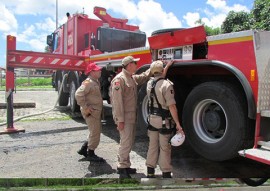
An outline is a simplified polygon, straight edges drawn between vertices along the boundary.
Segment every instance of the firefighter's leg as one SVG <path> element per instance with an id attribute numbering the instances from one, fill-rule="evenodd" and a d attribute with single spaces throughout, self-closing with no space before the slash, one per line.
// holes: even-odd
<path id="1" fill-rule="evenodd" d="M 159 160 L 159 165 L 161 170 L 163 174 L 163 178 L 171 178 L 172 167 L 171 162 L 171 145 L 169 144 L 169 140 L 171 136 L 171 134 L 159 134 L 160 153 Z"/>
<path id="2" fill-rule="evenodd" d="M 97 119 L 91 116 L 90 116 L 86 118 L 86 122 L 88 126 L 89 131 L 88 142 L 87 160 L 94 162 L 105 162 L 105 159 L 96 155 L 94 151 L 98 147 L 100 140 L 101 128 L 101 123 L 100 119 Z"/>
<path id="3" fill-rule="evenodd" d="M 146 162 L 147 170 L 147 177 L 150 178 L 154 178 L 155 176 L 155 169 L 157 165 L 159 153 L 159 132 L 157 131 L 148 130 L 149 143 L 149 147 L 148 149 Z"/>

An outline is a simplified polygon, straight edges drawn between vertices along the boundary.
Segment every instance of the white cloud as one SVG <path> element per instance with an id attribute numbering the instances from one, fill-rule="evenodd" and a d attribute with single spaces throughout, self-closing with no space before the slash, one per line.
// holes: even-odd
<path id="1" fill-rule="evenodd" d="M 249 12 L 250 10 L 245 6 L 239 4 L 235 4 L 235 5 L 232 6 L 234 7 L 230 7 L 230 8 L 227 12 L 231 11 L 232 10 L 237 12 L 242 11 Z"/>
<path id="2" fill-rule="evenodd" d="M 225 14 L 220 14 L 216 15 L 210 18 L 211 19 L 204 17 L 203 19 L 202 17 L 202 22 L 206 24 L 208 26 L 215 27 L 213 28 L 219 27 L 221 26 L 227 15 Z"/>
<path id="3" fill-rule="evenodd" d="M 167 13 L 163 10 L 160 4 L 153 1 L 154 0 L 147 1 L 143 0 L 138 3 L 138 8 L 136 18 L 139 21 L 141 30 L 146 32 L 146 33 L 149 37 L 153 31 L 158 29 L 167 28 L 178 28 L 182 27 L 181 21 L 178 20 L 176 16 L 172 13 L 171 12 Z"/>
<path id="4" fill-rule="evenodd" d="M 190 26 L 196 26 L 196 23 L 195 25 L 196 21 L 198 21 L 200 18 L 200 14 L 198 13 L 194 13 L 188 12 L 187 14 L 182 17 L 186 20 L 186 21 L 189 27 Z"/>
<path id="5" fill-rule="evenodd" d="M 244 11 L 248 12 L 250 10 L 247 7 L 239 4 L 235 4 L 232 6 L 228 6 L 226 1 L 222 0 L 207 0 L 206 4 L 210 5 L 211 6 L 217 11 L 221 11 L 222 13 L 226 13 L 226 14 L 230 11 Z"/>
<path id="6" fill-rule="evenodd" d="M 228 6 L 226 1 L 224 0 L 207 0 L 206 4 L 210 6 L 211 7 L 206 7 L 201 14 L 203 14 L 206 16 L 201 16 L 199 12 L 195 12 L 191 13 L 191 12 L 188 13 L 184 16 L 183 17 L 188 25 L 189 26 L 195 26 L 194 19 L 196 23 L 197 19 L 201 19 L 203 23 L 204 23 L 208 26 L 216 28 L 216 27 L 220 27 L 225 19 L 229 11 L 237 11 L 235 12 L 243 11 L 248 12 L 249 10 L 247 7 L 239 4 L 235 4 L 231 6 Z"/>
<path id="7" fill-rule="evenodd" d="M 44 41 L 45 37 L 44 39 L 40 39 L 36 38 L 37 39 L 33 39 L 29 40 L 28 44 L 29 44 L 32 49 L 33 47 L 33 50 L 41 52 L 44 52 L 45 48 L 45 39 Z"/>
<path id="8" fill-rule="evenodd" d="M 55 12 L 55 0 L 37 1 L 29 0 L 1 0 L 0 2 L 2 2 L 4 1 L 4 3 L 12 12 L 17 14 L 18 15 L 23 15 L 27 14 L 34 15 L 38 15 L 45 14 L 52 15 L 53 12 Z"/>
<path id="9" fill-rule="evenodd" d="M 18 26 L 17 20 L 16 19 L 14 15 L 5 7 L 6 6 L 0 3 L 0 31 L 4 32 L 8 32 L 12 30 L 16 30 Z"/>
<path id="10" fill-rule="evenodd" d="M 54 31 L 56 27 L 55 21 L 53 20 L 51 19 L 53 18 L 48 17 L 46 18 L 45 18 L 43 22 L 35 23 L 36 27 L 40 30 L 47 31 Z"/>
<path id="11" fill-rule="evenodd" d="M 29 25 L 31 26 L 25 25 L 24 24 L 24 28 L 25 30 L 21 33 L 17 34 L 17 41 L 20 42 L 28 43 L 29 41 L 29 39 L 34 38 L 32 37 L 36 36 L 35 29 L 36 29 L 34 25 Z"/>
<path id="12" fill-rule="evenodd" d="M 226 6 L 226 1 L 222 0 L 207 0 L 206 4 L 209 4 L 211 6 L 216 10 L 221 10 L 225 8 Z"/>

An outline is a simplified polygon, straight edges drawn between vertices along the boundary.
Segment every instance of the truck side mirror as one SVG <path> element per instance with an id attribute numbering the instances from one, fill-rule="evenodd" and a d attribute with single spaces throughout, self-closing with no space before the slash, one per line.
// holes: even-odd
<path id="1" fill-rule="evenodd" d="M 51 47 L 53 46 L 53 36 L 51 35 L 47 35 L 47 45 Z"/>

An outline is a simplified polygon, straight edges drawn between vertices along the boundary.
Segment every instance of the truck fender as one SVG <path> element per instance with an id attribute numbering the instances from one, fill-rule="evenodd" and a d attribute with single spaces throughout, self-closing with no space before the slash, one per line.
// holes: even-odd
<path id="1" fill-rule="evenodd" d="M 245 93 L 248 105 L 248 114 L 249 118 L 254 119 L 256 119 L 256 106 L 253 92 L 251 87 L 247 79 L 243 73 L 240 70 L 233 66 L 227 63 L 219 61 L 214 61 L 216 60 L 212 61 L 213 65 L 215 65 L 223 67 L 227 69 L 233 73 L 238 79 L 240 83 L 241 83 Z"/>
<path id="2" fill-rule="evenodd" d="M 251 87 L 247 79 L 243 73 L 237 68 L 228 63 L 216 60 L 207 60 L 205 61 L 185 62 L 177 63 L 177 62 L 173 64 L 174 65 L 170 67 L 176 67 L 191 66 L 196 66 L 210 65 L 224 68 L 232 73 L 239 81 L 242 86 L 246 96 L 248 107 L 248 117 L 251 119 L 256 119 L 256 106 L 253 92 Z"/>

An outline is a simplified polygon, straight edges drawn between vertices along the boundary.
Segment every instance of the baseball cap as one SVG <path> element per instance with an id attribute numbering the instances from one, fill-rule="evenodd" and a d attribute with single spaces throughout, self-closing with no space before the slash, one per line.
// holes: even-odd
<path id="1" fill-rule="evenodd" d="M 94 63 L 89 63 L 91 64 L 87 65 L 86 71 L 85 69 L 85 73 L 87 76 L 89 72 L 90 73 L 92 71 L 100 71 L 101 69 L 101 67 L 97 66 L 96 63 L 92 62 Z"/>
<path id="2" fill-rule="evenodd" d="M 122 66 L 126 66 L 130 63 L 132 62 L 136 62 L 140 60 L 140 58 L 135 58 L 131 56 L 129 56 L 125 57 L 122 61 Z"/>
<path id="3" fill-rule="evenodd" d="M 157 61 L 152 62 L 151 66 L 150 64 L 150 69 L 152 74 L 157 73 L 162 73 L 163 69 L 163 62 L 159 60 Z"/>

